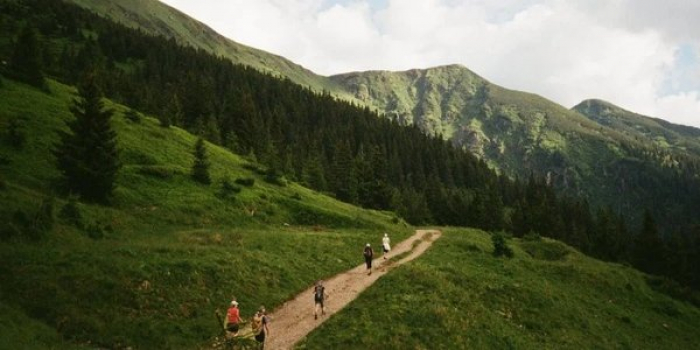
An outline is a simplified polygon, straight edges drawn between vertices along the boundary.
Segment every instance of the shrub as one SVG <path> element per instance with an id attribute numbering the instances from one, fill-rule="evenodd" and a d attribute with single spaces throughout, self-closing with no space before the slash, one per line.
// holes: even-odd
<path id="1" fill-rule="evenodd" d="M 513 252 L 511 248 L 507 244 L 505 236 L 503 232 L 497 232 L 492 234 L 491 238 L 494 246 L 494 251 L 493 253 L 495 257 L 505 256 L 509 258 L 513 257 Z"/>
<path id="2" fill-rule="evenodd" d="M 287 182 L 283 175 L 273 169 L 269 169 L 271 170 L 268 170 L 264 178 L 266 182 L 279 186 L 283 187 L 287 185 Z"/>
<path id="3" fill-rule="evenodd" d="M 532 258 L 549 261 L 563 261 L 569 253 L 569 249 L 564 245 L 558 242 L 532 241 L 521 242 L 521 246 Z"/>
<path id="4" fill-rule="evenodd" d="M 263 168 L 253 164 L 248 163 L 243 165 L 243 168 L 251 171 L 259 175 L 264 175 L 267 173 L 266 172 Z"/>
<path id="5" fill-rule="evenodd" d="M 10 120 L 7 131 L 8 143 L 12 146 L 17 149 L 22 149 L 27 139 L 27 134 L 25 125 L 26 123 L 26 118 L 23 116 L 17 116 Z"/>
<path id="6" fill-rule="evenodd" d="M 173 175 L 173 171 L 165 166 L 142 166 L 138 168 L 138 173 L 144 175 L 153 177 L 161 179 L 170 179 Z"/>
<path id="7" fill-rule="evenodd" d="M 134 123 L 140 123 L 142 118 L 141 114 L 135 110 L 133 109 L 129 109 L 124 115 L 126 119 Z"/>
<path id="8" fill-rule="evenodd" d="M 88 237 L 96 240 L 104 238 L 104 231 L 103 227 L 96 223 L 92 223 L 87 225 L 88 226 L 84 229 Z"/>
<path id="9" fill-rule="evenodd" d="M 222 179 L 221 182 L 219 190 L 217 194 L 218 197 L 224 199 L 230 198 L 241 191 L 241 188 L 235 185 L 228 179 Z"/>
<path id="10" fill-rule="evenodd" d="M 59 217 L 66 222 L 80 228 L 82 227 L 82 214 L 78 206 L 78 202 L 76 196 L 70 196 L 67 202 L 61 209 L 59 213 Z"/>
<path id="11" fill-rule="evenodd" d="M 541 238 L 540 234 L 536 232 L 531 230 L 526 234 L 523 237 L 524 240 L 529 241 L 540 241 L 541 239 Z"/>
<path id="12" fill-rule="evenodd" d="M 255 183 L 255 179 L 251 178 L 239 178 L 235 180 L 235 183 L 246 187 L 252 187 L 254 184 Z"/>
<path id="13" fill-rule="evenodd" d="M 8 230 L 3 235 L 7 238 L 15 235 L 24 236 L 33 240 L 39 240 L 52 230 L 54 224 L 53 197 L 46 197 L 41 202 L 36 212 L 32 213 L 28 213 L 19 209 L 14 212 L 11 221 L 8 226 Z"/>

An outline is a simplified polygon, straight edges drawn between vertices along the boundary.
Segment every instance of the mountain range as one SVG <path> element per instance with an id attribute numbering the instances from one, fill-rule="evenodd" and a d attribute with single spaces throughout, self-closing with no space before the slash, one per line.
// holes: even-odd
<path id="1" fill-rule="evenodd" d="M 458 147 L 469 149 L 493 168 L 511 177 L 524 179 L 532 175 L 546 178 L 549 183 L 570 194 L 587 198 L 591 204 L 598 206 L 606 205 L 637 220 L 645 208 L 655 209 L 662 223 L 671 222 L 676 214 L 666 209 L 677 206 L 675 195 L 650 187 L 650 182 L 642 180 L 651 177 L 664 181 L 679 169 L 697 178 L 696 164 L 700 158 L 700 130 L 632 113 L 601 100 L 586 100 L 570 110 L 535 94 L 507 89 L 492 83 L 459 64 L 401 72 L 377 71 L 345 73 L 328 77 L 319 75 L 282 57 L 237 43 L 220 35 L 205 25 L 156 0 L 70 0 L 80 5 L 120 23 L 228 58 L 235 62 L 290 80 L 319 92 L 327 92 L 339 98 L 368 107 L 401 124 L 416 125 L 429 134 L 440 135 Z"/>

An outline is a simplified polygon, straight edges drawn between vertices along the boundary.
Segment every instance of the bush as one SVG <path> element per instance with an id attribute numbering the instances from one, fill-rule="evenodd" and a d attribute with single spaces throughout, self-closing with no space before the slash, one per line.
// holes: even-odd
<path id="1" fill-rule="evenodd" d="M 124 115 L 126 119 L 134 123 L 140 123 L 142 118 L 141 114 L 135 110 L 133 109 L 129 109 Z"/>
<path id="2" fill-rule="evenodd" d="M 564 245 L 558 242 L 529 241 L 521 243 L 521 248 L 532 257 L 536 259 L 550 261 L 563 261 L 569 253 L 569 249 Z"/>
<path id="3" fill-rule="evenodd" d="M 10 145 L 17 149 L 22 149 L 25 144 L 27 139 L 26 124 L 26 118 L 23 116 L 17 116 L 10 120 L 7 131 L 7 140 Z"/>
<path id="4" fill-rule="evenodd" d="M 53 197 L 46 197 L 41 202 L 36 212 L 32 213 L 28 213 L 19 209 L 14 212 L 11 219 L 3 233 L 4 238 L 8 238 L 12 236 L 23 236 L 33 240 L 39 240 L 53 229 L 54 221 L 53 203 L 54 201 Z"/>
<path id="5" fill-rule="evenodd" d="M 255 183 L 255 179 L 251 178 L 239 178 L 235 180 L 235 183 L 246 187 L 252 187 L 254 184 Z"/>
<path id="6" fill-rule="evenodd" d="M 523 236 L 523 240 L 530 241 L 540 241 L 541 239 L 541 238 L 540 234 L 532 230 Z"/>
<path id="7" fill-rule="evenodd" d="M 82 229 L 82 214 L 78 206 L 78 202 L 76 196 L 70 196 L 67 202 L 61 209 L 59 213 L 59 217 L 66 222 L 75 226 Z"/>
<path id="8" fill-rule="evenodd" d="M 241 188 L 235 185 L 228 179 L 222 179 L 221 182 L 219 190 L 217 194 L 218 197 L 223 199 L 227 199 L 233 196 L 241 191 Z"/>
<path id="9" fill-rule="evenodd" d="M 85 231 L 88 237 L 92 239 L 96 240 L 104 238 L 104 231 L 103 227 L 96 223 L 90 223 L 85 229 Z"/>
<path id="10" fill-rule="evenodd" d="M 173 171 L 165 166 L 142 166 L 138 168 L 138 173 L 144 175 L 153 177 L 161 179 L 170 179 L 173 175 Z"/>
<path id="11" fill-rule="evenodd" d="M 268 170 L 264 178 L 265 181 L 271 184 L 272 184 L 283 187 L 287 185 L 287 182 L 283 175 L 273 169 L 269 169 L 271 170 Z"/>
<path id="12" fill-rule="evenodd" d="M 504 232 L 497 232 L 492 234 L 491 238 L 494 246 L 494 250 L 493 254 L 497 257 L 504 256 L 510 258 L 514 255 L 512 250 L 507 244 Z"/>
<path id="13" fill-rule="evenodd" d="M 256 174 L 261 175 L 265 175 L 266 173 L 266 171 L 262 168 L 254 164 L 247 163 L 242 166 L 243 168 L 251 171 Z"/>

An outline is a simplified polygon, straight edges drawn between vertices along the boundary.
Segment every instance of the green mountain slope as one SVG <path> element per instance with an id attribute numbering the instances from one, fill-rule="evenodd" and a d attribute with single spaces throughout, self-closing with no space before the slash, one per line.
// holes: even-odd
<path id="1" fill-rule="evenodd" d="M 442 237 L 418 260 L 389 274 L 348 306 L 347 310 L 335 316 L 308 336 L 300 349 L 325 349 L 342 344 L 342 349 L 384 348 L 389 349 L 669 349 L 693 347 L 697 332 L 692 328 L 700 322 L 698 309 L 661 295 L 650 287 L 646 277 L 627 267 L 593 260 L 558 242 L 547 240 L 512 240 L 507 243 L 514 248 L 514 259 L 493 258 L 491 240 L 488 234 L 475 230 L 445 229 Z"/>
<path id="2" fill-rule="evenodd" d="M 368 106 L 403 124 L 415 124 L 427 133 L 440 135 L 480 156 L 492 167 L 512 177 L 527 178 L 531 173 L 546 178 L 549 183 L 571 194 L 585 197 L 595 206 L 606 205 L 626 214 L 631 222 L 637 222 L 644 208 L 649 207 L 661 213 L 660 220 L 664 226 L 685 209 L 665 210 L 669 207 L 676 207 L 673 191 L 665 188 L 650 190 L 650 182 L 666 183 L 672 176 L 667 168 L 696 169 L 698 160 L 696 129 L 655 120 L 649 132 L 631 132 L 630 126 L 617 123 L 599 123 L 583 116 L 580 109 L 569 110 L 537 95 L 505 89 L 489 82 L 462 66 L 454 65 L 402 72 L 371 71 L 343 74 L 331 77 L 319 76 L 281 57 L 241 45 L 224 38 L 204 25 L 155 0 L 141 1 L 129 0 L 107 1 L 70 0 L 84 7 L 121 23 L 140 28 L 149 33 L 174 38 L 179 42 L 227 57 L 233 61 L 288 78 L 299 84 Z M 629 174 L 641 174 L 640 178 L 653 179 L 643 182 L 628 179 Z M 673 151 L 676 156 L 661 153 Z M 648 121 L 638 125 L 648 125 Z"/>
<path id="3" fill-rule="evenodd" d="M 663 120 L 644 116 L 628 111 L 602 100 L 586 100 L 577 105 L 572 109 L 601 124 L 615 129 L 636 140 L 646 140 L 652 142 L 656 147 L 670 151 L 687 152 L 700 157 L 700 129 L 687 126 L 673 124 Z"/>
<path id="4" fill-rule="evenodd" d="M 583 196 L 595 205 L 608 205 L 634 218 L 646 207 L 657 209 L 666 220 L 673 215 L 663 213 L 676 198 L 672 193 L 660 193 L 646 184 L 627 179 L 630 173 L 640 173 L 661 183 L 675 175 L 666 171 L 670 166 L 682 167 L 697 163 L 696 147 L 698 130 L 655 121 L 645 122 L 654 124 L 654 131 L 630 133 L 630 127 L 617 123 L 601 124 L 574 110 L 569 110 L 537 95 L 506 89 L 491 83 L 458 64 L 421 70 L 398 72 L 377 71 L 342 74 L 330 78 L 344 86 L 360 100 L 382 111 L 386 116 L 402 123 L 419 125 L 427 133 L 441 134 L 459 147 L 467 148 L 484 159 L 491 166 L 513 177 L 526 178 L 532 173 L 546 178 L 548 182 L 572 194 Z M 673 145 L 686 158 L 669 163 L 669 155 L 660 153 L 654 144 L 660 142 L 659 135 L 669 135 L 662 141 Z"/>
<path id="5" fill-rule="evenodd" d="M 120 175 L 114 204 L 109 207 L 78 203 L 84 225 L 78 227 L 59 214 L 67 204 L 63 198 L 54 198 L 55 219 L 53 228 L 36 241 L 7 224 L 16 212 L 35 213 L 42 198 L 51 197 L 52 178 L 56 175 L 49 150 L 66 119 L 75 89 L 49 81 L 50 94 L 4 79 L 0 88 L 0 124 L 4 129 L 15 118 L 22 118 L 27 138 L 22 147 L 7 142 L 7 133 L 0 134 L 2 239 L 0 245 L 0 348 L 46 349 L 143 348 L 216 348 L 220 328 L 213 314 L 235 296 L 246 319 L 262 303 L 272 310 L 316 281 L 361 263 L 359 249 L 365 241 L 378 241 L 386 229 L 396 242 L 411 234 L 412 229 L 396 224 L 391 214 L 354 208 L 291 183 L 283 186 L 266 183 L 249 162 L 218 147 L 208 145 L 214 182 L 211 186 L 198 185 L 188 177 L 195 137 L 177 128 L 162 128 L 155 119 L 145 116 L 137 123 L 125 117 L 126 107 L 107 102 L 116 112 L 113 120 L 125 166 Z M 359 299 L 315 331 L 300 346 L 311 349 L 334 347 L 403 349 L 408 348 L 691 348 L 700 340 L 695 329 L 700 326 L 699 308 L 660 292 L 656 281 L 628 267 L 596 261 L 558 242 L 549 240 L 508 240 L 516 255 L 512 260 L 494 259 L 489 234 L 474 229 L 448 229 L 424 257 L 392 271 L 361 295 Z M 254 184 L 227 199 L 219 197 L 219 179 L 254 178 Z M 299 222 L 317 222 L 312 226 L 299 226 Z"/>
<path id="6" fill-rule="evenodd" d="M 238 43 L 224 37 L 202 23 L 187 16 L 175 9 L 157 0 L 67 0 L 112 20 L 133 28 L 139 28 L 147 33 L 174 39 L 179 43 L 207 51 L 215 55 L 229 58 L 234 62 L 252 67 L 260 71 L 287 78 L 303 86 L 309 87 L 317 91 L 328 91 L 339 97 L 351 99 L 341 88 L 325 77 L 316 74 L 305 68 L 282 57 Z"/>
<path id="7" fill-rule="evenodd" d="M 120 157 L 124 165 L 118 176 L 115 198 L 109 207 L 77 202 L 78 214 L 63 214 L 71 206 L 65 197 L 54 197 L 54 181 L 58 174 L 51 151 L 71 114 L 69 109 L 76 90 L 49 80 L 50 94 L 3 78 L 0 90 L 0 203 L 0 262 L 0 348 L 46 349 L 79 347 L 94 348 L 192 348 L 219 334 L 212 311 L 225 307 L 233 296 L 238 297 L 247 318 L 259 304 L 277 306 L 318 279 L 356 265 L 356 248 L 368 241 L 380 240 L 382 231 L 387 231 L 398 240 L 412 233 L 391 213 L 363 210 L 309 190 L 294 183 L 266 183 L 263 169 L 220 147 L 207 144 L 213 182 L 209 187 L 195 183 L 190 176 L 196 137 L 176 127 L 162 128 L 156 119 L 144 115 L 138 123 L 126 118 L 127 107 L 108 103 L 116 112 L 111 123 L 117 132 Z M 11 142 L 10 126 L 24 135 L 24 143 Z M 239 189 L 222 196 L 224 179 Z M 52 223 L 36 231 L 37 221 Z M 40 214 L 48 206 L 51 220 Z"/>

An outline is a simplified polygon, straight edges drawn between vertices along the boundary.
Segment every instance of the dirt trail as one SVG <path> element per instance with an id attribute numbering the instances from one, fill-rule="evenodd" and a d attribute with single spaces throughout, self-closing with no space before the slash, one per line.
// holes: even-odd
<path id="1" fill-rule="evenodd" d="M 442 233 L 438 231 L 428 230 L 418 230 L 413 236 L 395 245 L 387 256 L 387 261 L 382 258 L 381 247 L 375 250 L 375 254 L 378 258 L 373 261 L 373 271 L 371 275 L 367 275 L 364 263 L 352 269 L 324 281 L 324 285 L 329 296 L 325 302 L 326 315 L 320 316 L 316 321 L 313 316 L 313 286 L 303 292 L 281 306 L 268 315 L 270 319 L 270 335 L 266 343 L 266 350 L 290 349 L 300 340 L 335 313 L 339 311 L 357 297 L 360 293 L 393 268 L 410 261 L 421 255 Z M 397 261 L 393 258 L 407 251 L 411 252 Z M 240 333 L 244 334 L 249 333 L 251 329 L 245 329 Z M 360 252 L 357 259 L 361 259 Z"/>

